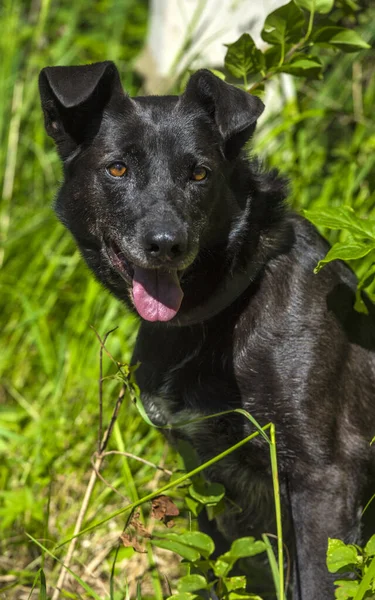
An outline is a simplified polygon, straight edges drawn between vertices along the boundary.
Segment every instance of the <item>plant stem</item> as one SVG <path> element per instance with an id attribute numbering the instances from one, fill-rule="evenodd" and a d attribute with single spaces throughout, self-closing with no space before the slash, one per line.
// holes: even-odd
<path id="1" fill-rule="evenodd" d="M 309 20 L 307 31 L 304 37 L 289 50 L 285 56 L 284 43 L 282 44 L 282 48 L 281 57 L 279 62 L 278 67 L 280 67 L 292 57 L 295 53 L 303 47 L 309 38 L 312 32 L 315 10 L 314 8 L 310 11 Z M 247 91 L 250 93 L 272 77 L 278 73 L 278 71 L 269 71 L 263 76 L 261 80 L 253 84 Z"/>
<path id="2" fill-rule="evenodd" d="M 279 571 L 278 566 L 272 545 L 267 534 L 262 534 L 262 539 L 266 545 L 266 549 L 268 560 L 271 570 L 273 580 L 275 587 L 276 593 L 278 600 L 280 597 L 280 588 Z"/>
<path id="3" fill-rule="evenodd" d="M 303 40 L 302 41 L 303 43 L 307 41 L 311 34 L 313 26 L 313 23 L 315 11 L 315 6 L 311 11 L 310 13 L 308 27 L 307 32 Z"/>
<path id="4" fill-rule="evenodd" d="M 103 460 L 103 456 L 99 456 L 95 462 L 95 467 L 92 471 L 82 504 L 76 522 L 74 530 L 74 534 L 69 545 L 67 553 L 63 564 L 62 564 L 58 580 L 52 596 L 52 600 L 58 600 L 60 593 L 61 593 L 76 545 L 78 538 L 76 534 L 78 534 L 82 525 L 94 487 L 97 477 L 96 471 L 99 471 Z"/>
<path id="5" fill-rule="evenodd" d="M 272 473 L 274 494 L 274 498 L 276 517 L 277 538 L 279 573 L 279 591 L 278 600 L 284 600 L 285 596 L 284 587 L 284 568 L 283 547 L 282 524 L 281 513 L 280 492 L 278 472 L 276 448 L 276 440 L 275 427 L 272 422 L 270 425 L 270 452 Z"/>
<path id="6" fill-rule="evenodd" d="M 207 468 L 211 466 L 234 451 L 238 449 L 251 440 L 261 434 L 258 430 L 213 458 L 194 469 L 188 473 L 158 489 L 154 492 L 148 494 L 139 500 L 126 506 L 94 524 L 82 530 L 63 542 L 56 547 L 59 548 L 68 543 L 73 539 L 77 538 L 86 533 L 93 530 L 116 517 L 127 512 L 132 511 L 142 504 L 151 500 L 172 488 L 178 486 L 183 483 L 188 479 L 198 474 Z M 272 424 L 268 424 L 261 429 L 264 431 L 270 428 Z"/>
<path id="7" fill-rule="evenodd" d="M 357 592 L 353 600 L 362 600 L 367 592 L 370 588 L 371 581 L 374 579 L 375 575 L 375 556 L 371 562 L 360 584 Z"/>
<path id="8" fill-rule="evenodd" d="M 93 490 L 105 455 L 105 451 L 125 395 L 125 387 L 122 388 L 116 402 L 108 428 L 102 437 L 102 398 L 103 368 L 102 364 L 103 358 L 103 348 L 105 351 L 105 343 L 108 337 L 116 328 L 106 333 L 102 341 L 100 337 L 93 327 L 93 329 L 100 342 L 100 348 L 99 371 L 100 375 L 99 384 L 99 433 L 102 438 L 98 440 L 98 451 L 82 503 L 75 525 L 73 537 L 71 538 L 66 557 L 64 563 L 62 564 L 58 580 L 51 600 L 58 600 L 61 591 L 64 585 L 65 579 L 68 572 L 75 548 L 80 530 L 87 511 Z"/>

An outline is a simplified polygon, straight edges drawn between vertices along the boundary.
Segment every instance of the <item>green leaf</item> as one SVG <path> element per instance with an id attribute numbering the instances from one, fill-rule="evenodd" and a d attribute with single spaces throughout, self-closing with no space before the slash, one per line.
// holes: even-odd
<path id="1" fill-rule="evenodd" d="M 215 562 L 213 568 L 214 574 L 218 577 L 226 577 L 229 573 L 233 566 L 235 561 L 230 558 L 229 556 L 223 555 L 222 554 Z"/>
<path id="2" fill-rule="evenodd" d="M 267 556 L 271 571 L 275 589 L 277 598 L 281 597 L 280 596 L 280 582 L 279 573 L 278 562 L 275 555 L 274 549 L 267 534 L 262 534 L 262 538 L 265 544 L 266 548 Z"/>
<path id="3" fill-rule="evenodd" d="M 229 593 L 226 597 L 227 600 L 262 600 L 262 598 L 257 595 L 249 594 L 246 592 L 238 591 L 234 591 Z"/>
<path id="4" fill-rule="evenodd" d="M 320 260 L 317 266 L 315 267 L 314 272 L 318 273 L 324 265 L 338 259 L 347 261 L 361 258 L 367 255 L 372 251 L 375 250 L 375 243 L 371 243 L 357 242 L 353 240 L 345 242 L 338 242 L 332 246 L 324 259 Z"/>
<path id="5" fill-rule="evenodd" d="M 375 276 L 375 264 L 372 264 L 361 277 L 358 283 L 358 288 L 360 289 L 364 289 L 371 285 L 374 280 Z"/>
<path id="6" fill-rule="evenodd" d="M 204 558 L 208 558 L 213 553 L 215 548 L 214 543 L 209 536 L 201 532 L 186 532 L 179 534 L 170 532 L 164 533 L 156 531 L 151 542 L 160 547 L 171 549 L 189 560 L 194 561 L 198 560 L 201 554 Z M 163 545 L 161 543 L 165 544 L 167 542 L 174 547 Z M 181 554 L 182 550 L 185 554 Z M 187 553 L 189 556 L 185 556 Z"/>
<path id="7" fill-rule="evenodd" d="M 322 70 L 322 65 L 320 61 L 317 57 L 308 56 L 303 54 L 294 55 L 291 61 L 280 66 L 277 70 L 279 72 L 283 72 L 291 74 L 295 76 L 314 78 L 318 78 L 321 74 Z"/>
<path id="8" fill-rule="evenodd" d="M 324 227 L 335 230 L 346 229 L 354 235 L 367 238 L 375 242 L 375 221 L 368 219 L 359 219 L 352 208 L 345 206 L 346 207 L 329 208 L 310 210 L 304 210 L 303 212 L 305 217 L 318 227 Z"/>
<path id="9" fill-rule="evenodd" d="M 265 65 L 265 60 L 263 54 L 255 45 L 254 41 L 248 33 L 244 33 L 236 42 L 226 45 L 228 49 L 225 58 L 225 68 L 235 77 L 239 79 L 245 78 L 250 73 L 257 73 L 264 69 Z"/>
<path id="10" fill-rule="evenodd" d="M 40 569 L 40 585 L 39 596 L 39 600 L 47 600 L 47 595 L 46 580 L 45 575 L 43 569 Z"/>
<path id="11" fill-rule="evenodd" d="M 347 545 L 339 539 L 328 539 L 327 564 L 328 569 L 332 574 L 342 569 L 351 570 L 353 566 L 358 562 L 358 553 L 356 547 L 352 545 Z"/>
<path id="12" fill-rule="evenodd" d="M 355 600 L 361 600 L 367 596 L 367 591 L 373 587 L 375 575 L 375 556 L 371 561 L 366 570 L 362 579 L 359 584 L 357 592 L 355 596 Z"/>
<path id="13" fill-rule="evenodd" d="M 368 43 L 363 40 L 356 31 L 347 29 L 344 30 L 332 37 L 329 43 L 334 46 L 345 52 L 355 52 L 364 49 L 370 49 L 371 47 Z"/>
<path id="14" fill-rule="evenodd" d="M 335 598 L 338 600 L 347 600 L 351 598 L 354 598 L 358 590 L 359 585 L 358 581 L 348 580 L 338 580 L 333 583 L 339 587 L 335 591 Z"/>
<path id="15" fill-rule="evenodd" d="M 189 547 L 175 539 L 163 539 L 154 537 L 154 538 L 150 540 L 152 544 L 158 547 L 169 550 L 178 554 L 187 560 L 193 562 L 199 559 L 200 553 L 194 548 Z M 177 534 L 175 534 L 178 538 Z"/>
<path id="16" fill-rule="evenodd" d="M 204 558 L 208 558 L 215 550 L 215 546 L 213 541 L 210 536 L 204 533 L 196 531 L 197 532 L 187 532 L 178 536 L 181 541 L 187 545 L 193 547 L 199 551 Z"/>
<path id="17" fill-rule="evenodd" d="M 209 571 L 210 573 L 211 571 L 211 560 L 207 559 L 201 559 L 197 561 L 196 560 L 194 564 L 198 571 L 208 578 Z"/>
<path id="18" fill-rule="evenodd" d="M 275 45 L 271 46 L 265 51 L 264 56 L 266 64 L 266 71 L 274 71 L 278 68 L 283 55 L 285 56 L 292 47 L 292 44 L 287 44 L 283 47 L 279 45 Z"/>
<path id="19" fill-rule="evenodd" d="M 364 553 L 365 552 L 367 556 L 374 556 L 375 554 L 375 535 L 373 535 L 368 541 L 364 549 Z"/>
<path id="20" fill-rule="evenodd" d="M 216 69 L 209 69 L 215 76 L 224 81 L 225 81 L 226 77 L 224 73 L 223 72 Z"/>
<path id="21" fill-rule="evenodd" d="M 246 577 L 244 576 L 234 576 L 236 577 L 224 578 L 222 581 L 223 585 L 225 586 L 225 590 L 228 592 L 241 589 L 245 589 L 246 587 Z"/>
<path id="22" fill-rule="evenodd" d="M 332 10 L 334 4 L 334 0 L 294 0 L 295 4 L 300 8 L 308 10 L 310 12 L 314 11 L 314 13 L 325 14 Z"/>
<path id="23" fill-rule="evenodd" d="M 157 427 L 149 418 L 143 405 L 140 395 L 139 395 L 134 399 L 134 403 L 140 415 L 143 419 L 149 426 L 154 428 Z"/>
<path id="24" fill-rule="evenodd" d="M 360 313 L 362 313 L 368 315 L 368 309 L 363 299 L 361 289 L 357 286 L 356 294 L 355 297 L 354 310 Z"/>
<path id="25" fill-rule="evenodd" d="M 180 579 L 177 585 L 178 592 L 192 592 L 208 588 L 208 584 L 205 578 L 202 575 L 195 574 L 191 575 L 188 575 Z"/>
<path id="26" fill-rule="evenodd" d="M 181 593 L 175 594 L 167 598 L 169 599 L 166 600 L 195 600 L 199 598 L 197 595 L 191 593 L 185 592 Z"/>
<path id="27" fill-rule="evenodd" d="M 253 537 L 246 537 L 235 540 L 232 544 L 231 548 L 228 554 L 237 560 L 237 559 L 242 558 L 253 556 L 263 552 L 266 550 L 266 544 L 262 541 L 257 540 Z"/>
<path id="28" fill-rule="evenodd" d="M 203 505 L 199 502 L 197 501 L 193 498 L 187 495 L 185 498 L 185 503 L 187 507 L 195 517 L 199 515 L 199 514 L 203 508 Z"/>
<path id="29" fill-rule="evenodd" d="M 191 497 L 202 504 L 207 505 L 219 503 L 225 495 L 225 489 L 223 485 L 218 483 L 210 483 L 202 479 L 197 479 L 189 488 L 189 493 Z"/>
<path id="30" fill-rule="evenodd" d="M 305 22 L 305 18 L 303 13 L 292 1 L 287 4 L 277 9 L 269 15 L 266 18 L 261 35 L 263 40 L 271 44 L 283 45 L 289 42 L 292 43 L 299 41 L 301 39 Z"/>
<path id="31" fill-rule="evenodd" d="M 266 550 L 266 544 L 261 541 L 256 541 L 254 537 L 246 537 L 235 540 L 232 544 L 230 550 L 219 557 L 214 564 L 214 573 L 219 577 L 224 577 L 228 575 L 234 564 L 238 559 L 247 557 L 254 556 Z"/>
<path id="32" fill-rule="evenodd" d="M 328 44 L 337 48 L 345 52 L 354 52 L 365 49 L 369 49 L 371 46 L 365 42 L 357 32 L 353 30 L 335 26 L 333 25 L 329 25 L 315 31 L 312 38 L 315 44 L 322 45 Z"/>
<path id="33" fill-rule="evenodd" d="M 251 89 L 251 95 L 257 96 L 261 98 L 262 99 L 264 99 L 265 92 L 265 88 L 264 83 L 260 83 L 260 82 L 256 84 L 256 87 Z"/>
<path id="34" fill-rule="evenodd" d="M 212 504 L 206 505 L 206 510 L 209 521 L 213 520 L 219 515 L 225 511 L 226 505 L 224 499 L 219 502 L 215 504 Z"/>

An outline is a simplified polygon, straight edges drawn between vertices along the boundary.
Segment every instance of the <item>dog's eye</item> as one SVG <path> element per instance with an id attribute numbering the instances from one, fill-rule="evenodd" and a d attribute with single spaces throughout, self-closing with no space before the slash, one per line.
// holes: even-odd
<path id="1" fill-rule="evenodd" d="M 191 179 L 198 182 L 204 180 L 207 176 L 207 170 L 206 168 L 201 166 L 198 166 L 194 168 L 191 175 Z"/>
<path id="2" fill-rule="evenodd" d="M 127 170 L 127 169 L 124 163 L 120 162 L 117 162 L 113 163 L 107 167 L 107 172 L 112 176 L 117 178 L 122 177 L 126 174 Z"/>

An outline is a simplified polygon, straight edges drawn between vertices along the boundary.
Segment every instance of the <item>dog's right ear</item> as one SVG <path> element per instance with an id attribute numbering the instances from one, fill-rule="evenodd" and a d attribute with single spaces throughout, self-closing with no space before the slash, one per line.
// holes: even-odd
<path id="1" fill-rule="evenodd" d="M 83 66 L 59 67 L 47 67 L 42 70 L 39 77 L 39 85 L 42 107 L 44 114 L 46 131 L 56 142 L 60 155 L 64 160 L 87 136 L 94 136 L 99 128 L 104 108 L 117 96 L 125 98 L 116 66 L 110 61 L 106 61 Z"/>
<path id="2" fill-rule="evenodd" d="M 257 120 L 264 110 L 264 104 L 259 98 L 223 81 L 205 69 L 200 69 L 190 77 L 185 91 L 181 100 L 186 103 L 197 103 L 202 106 L 218 128 L 223 140 L 224 153 L 228 159 L 235 158 L 254 132 Z"/>

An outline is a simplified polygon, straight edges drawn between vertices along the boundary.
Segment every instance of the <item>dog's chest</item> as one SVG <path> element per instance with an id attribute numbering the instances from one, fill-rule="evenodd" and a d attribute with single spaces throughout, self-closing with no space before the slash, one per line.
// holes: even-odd
<path id="1" fill-rule="evenodd" d="M 156 426 L 172 428 L 171 437 L 177 439 L 182 438 L 189 441 L 198 453 L 202 462 L 226 450 L 253 432 L 255 428 L 243 414 L 234 413 L 235 409 L 248 408 L 246 400 L 241 391 L 234 367 L 233 354 L 227 350 L 233 348 L 227 342 L 224 335 L 216 337 L 216 344 L 211 343 L 207 332 L 202 329 L 199 336 L 196 331 L 187 330 L 184 335 L 172 332 L 167 336 L 155 338 L 144 335 L 141 329 L 134 357 L 140 364 L 137 374 L 137 381 L 140 388 L 144 407 L 150 419 Z M 242 470 L 253 467 L 267 469 L 269 465 L 268 446 L 257 439 L 252 444 L 252 451 L 244 450 L 233 455 L 230 461 L 240 460 Z"/>
<path id="2" fill-rule="evenodd" d="M 200 463 L 204 463 L 227 450 L 254 432 L 254 427 L 245 415 L 234 412 L 237 408 L 249 408 L 240 388 L 234 367 L 233 352 L 224 335 L 216 337 L 216 345 L 204 334 L 195 337 L 193 331 L 187 331 L 185 336 L 172 335 L 157 339 L 144 335 L 141 330 L 133 359 L 141 364 L 136 373 L 144 407 L 151 421 L 162 429 L 172 443 L 179 447 L 180 440 L 187 442 L 194 448 Z M 245 535 L 243 522 L 249 523 L 248 535 L 255 532 L 260 518 L 272 526 L 272 487 L 270 469 L 269 449 L 267 443 L 259 436 L 211 466 L 204 474 L 209 479 L 223 484 L 234 506 L 240 506 L 242 515 L 238 535 Z M 220 527 L 224 533 L 229 531 L 234 534 L 238 517 L 230 511 L 222 519 Z"/>
<path id="3" fill-rule="evenodd" d="M 217 347 L 211 348 L 206 342 L 204 334 L 200 336 L 194 336 L 188 330 L 185 336 L 175 336 L 173 331 L 156 343 L 152 337 L 143 339 L 141 330 L 133 360 L 140 363 L 136 375 L 145 409 L 151 421 L 158 427 L 169 425 L 182 430 L 190 437 L 201 428 L 201 419 L 208 415 L 225 411 L 231 408 L 240 407 L 241 403 L 233 370 L 229 364 L 224 347 L 219 353 Z M 204 428 L 208 434 L 210 428 L 210 420 L 204 420 Z"/>
<path id="4" fill-rule="evenodd" d="M 230 398 L 230 386 L 223 380 L 217 380 L 216 385 L 197 376 L 193 386 L 181 389 L 179 384 L 185 380 L 184 373 L 177 371 L 161 387 L 156 395 L 142 394 L 143 403 L 151 420 L 161 427 L 168 425 L 173 428 L 164 430 L 169 440 L 180 451 L 191 446 L 200 463 L 204 463 L 227 450 L 250 433 L 246 425 L 244 416 L 235 413 L 207 418 L 207 403 L 213 405 L 220 395 L 222 403 L 226 397 L 222 395 L 225 388 Z M 264 440 L 258 439 L 250 442 L 217 462 L 204 471 L 205 477 L 212 482 L 221 483 L 226 491 L 227 507 L 217 520 L 217 526 L 221 532 L 229 541 L 245 535 L 255 535 L 259 537 L 266 527 L 267 531 L 274 531 L 274 518 L 272 488 L 268 447 Z M 188 450 L 188 461 L 182 452 L 188 471 L 192 453 Z M 212 407 L 208 414 L 220 414 L 224 406 L 219 406 L 215 412 Z M 212 390 L 214 386 L 216 391 L 211 396 Z M 180 396 L 175 395 L 178 389 Z"/>

